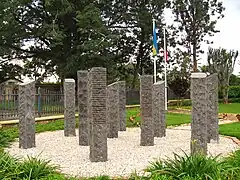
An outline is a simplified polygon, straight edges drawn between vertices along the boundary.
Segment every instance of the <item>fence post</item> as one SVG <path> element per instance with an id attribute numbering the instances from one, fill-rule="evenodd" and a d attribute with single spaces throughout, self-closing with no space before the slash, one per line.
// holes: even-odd
<path id="1" fill-rule="evenodd" d="M 38 114 L 40 118 L 41 116 L 41 89 L 42 88 L 38 87 L 38 93 L 37 91 L 38 95 Z"/>

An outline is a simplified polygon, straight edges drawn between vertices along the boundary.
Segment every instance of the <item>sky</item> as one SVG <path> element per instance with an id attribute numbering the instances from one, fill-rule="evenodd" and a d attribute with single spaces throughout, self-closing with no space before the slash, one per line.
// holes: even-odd
<path id="1" fill-rule="evenodd" d="M 217 33 L 212 39 L 214 43 L 214 44 L 210 46 L 216 48 L 221 47 L 230 50 L 230 49 L 237 50 L 240 52 L 240 32 L 239 34 L 240 26 L 239 20 L 240 16 L 240 0 L 223 0 L 223 4 L 225 8 L 226 8 L 224 13 L 225 17 L 219 21 L 217 25 L 217 29 L 220 30 L 220 33 Z M 240 72 L 240 54 L 239 54 L 235 68 L 233 73 L 239 76 Z M 205 53 L 202 57 L 202 62 L 203 64 L 207 64 L 206 58 L 206 54 Z M 201 48 L 206 52 L 208 48 L 208 45 L 205 45 Z"/>

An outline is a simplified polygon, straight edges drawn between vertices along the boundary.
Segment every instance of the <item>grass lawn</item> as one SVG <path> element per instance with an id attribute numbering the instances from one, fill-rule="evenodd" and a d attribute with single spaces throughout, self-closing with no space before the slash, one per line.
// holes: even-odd
<path id="1" fill-rule="evenodd" d="M 240 103 L 238 103 L 224 104 L 220 103 L 219 106 L 219 113 L 233 113 L 237 114 L 240 113 Z M 190 109 L 193 107 L 189 106 L 181 106 L 181 108 L 186 109 Z M 171 106 L 168 108 L 176 108 L 176 106 Z"/>
<path id="2" fill-rule="evenodd" d="M 182 114 L 172 113 L 168 113 L 166 114 L 167 122 L 167 126 L 174 126 L 183 124 L 190 123 L 191 119 L 191 115 Z M 130 108 L 132 109 L 128 109 L 127 114 L 127 127 L 134 127 L 138 126 L 140 121 L 141 121 L 141 117 L 136 115 L 139 115 L 140 111 L 140 108 Z M 133 122 L 129 120 L 131 116 L 137 116 L 134 120 Z"/>
<path id="3" fill-rule="evenodd" d="M 227 124 L 223 124 L 219 126 L 219 130 L 220 134 L 230 136 L 236 137 L 236 138 L 240 139 L 240 122 L 234 122 L 236 123 Z"/>

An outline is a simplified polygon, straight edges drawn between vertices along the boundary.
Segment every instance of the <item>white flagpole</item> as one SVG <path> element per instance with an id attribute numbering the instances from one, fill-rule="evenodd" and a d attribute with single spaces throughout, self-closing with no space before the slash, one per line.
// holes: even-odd
<path id="1" fill-rule="evenodd" d="M 156 63 L 157 59 L 157 55 L 155 58 L 153 55 L 154 65 L 154 83 L 156 83 L 156 79 L 157 69 L 157 64 Z M 154 34 L 155 26 L 155 19 L 153 19 L 153 32 Z"/>
<path id="2" fill-rule="evenodd" d="M 167 109 L 167 100 L 168 102 L 167 97 L 167 51 L 166 36 L 166 30 L 164 27 L 164 53 L 165 67 L 165 109 L 167 112 L 168 107 Z"/>

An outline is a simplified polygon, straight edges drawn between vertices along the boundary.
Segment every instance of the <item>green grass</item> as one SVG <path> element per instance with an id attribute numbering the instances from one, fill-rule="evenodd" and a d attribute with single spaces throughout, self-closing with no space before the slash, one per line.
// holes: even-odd
<path id="1" fill-rule="evenodd" d="M 191 119 L 191 116 L 189 115 L 183 114 L 171 113 L 167 113 L 166 116 L 167 126 L 175 126 L 183 124 L 190 123 Z M 128 109 L 127 114 L 127 124 L 126 122 L 127 127 L 134 127 L 139 126 L 141 121 L 141 117 L 136 115 L 139 115 L 140 111 L 140 109 L 138 108 L 130 108 L 132 109 Z M 130 116 L 138 116 L 134 119 L 136 120 L 133 122 L 129 120 Z"/>
<path id="2" fill-rule="evenodd" d="M 219 126 L 219 130 L 220 134 L 230 136 L 236 137 L 236 138 L 240 139 L 240 122 L 234 122 L 236 123 L 224 124 L 223 124 Z"/>
<path id="3" fill-rule="evenodd" d="M 219 106 L 219 113 L 233 113 L 237 114 L 240 113 L 240 103 L 238 103 L 224 104 L 220 103 Z M 182 106 L 180 108 L 186 109 L 190 109 L 193 107 L 189 106 Z M 173 109 L 177 107 L 175 106 L 171 106 L 169 107 Z"/>

